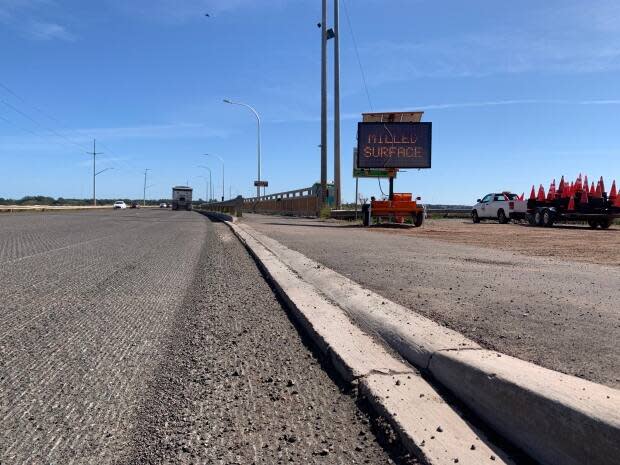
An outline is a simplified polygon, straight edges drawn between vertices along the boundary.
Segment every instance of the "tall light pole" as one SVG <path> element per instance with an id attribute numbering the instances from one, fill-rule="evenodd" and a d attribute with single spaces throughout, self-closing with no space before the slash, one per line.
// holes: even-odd
<path id="1" fill-rule="evenodd" d="M 321 168 L 320 172 L 321 194 L 321 206 L 323 206 L 327 198 L 327 0 L 322 0 L 321 40 Z"/>
<path id="2" fill-rule="evenodd" d="M 197 177 L 204 179 L 205 181 L 205 201 L 208 202 L 209 192 L 208 182 L 208 178 L 205 176 L 200 175 Z"/>
<path id="3" fill-rule="evenodd" d="M 210 154 L 206 153 L 208 154 L 202 154 L 205 156 L 213 156 L 219 159 L 222 164 L 222 203 L 225 199 L 225 167 L 224 160 L 218 155 Z"/>
<path id="4" fill-rule="evenodd" d="M 260 197 L 261 166 L 261 134 L 260 117 L 257 111 L 251 106 L 245 103 L 232 101 L 228 99 L 223 99 L 224 103 L 243 106 L 251 110 L 255 116 L 257 121 L 257 147 L 258 169 L 258 173 L 257 180 L 260 184 L 256 186 L 257 188 L 257 197 Z"/>
<path id="5" fill-rule="evenodd" d="M 340 72 L 339 27 L 339 4 L 340 0 L 333 0 L 334 2 L 334 90 L 334 165 L 335 209 L 341 208 L 341 204 L 340 153 Z"/>
<path id="6" fill-rule="evenodd" d="M 147 184 L 146 186 L 147 178 L 147 174 L 150 169 L 146 168 L 144 172 L 144 176 L 143 193 L 143 206 L 145 206 L 146 192 Z"/>
<path id="7" fill-rule="evenodd" d="M 208 201 L 210 202 L 213 198 L 212 178 L 212 173 L 209 167 L 208 167 L 204 165 L 198 165 L 199 168 L 202 168 L 208 170 L 209 174 L 209 188 L 210 192 L 209 193 L 209 197 Z"/>
<path id="8" fill-rule="evenodd" d="M 93 206 L 96 206 L 96 176 L 105 170 L 103 170 L 99 173 L 96 173 L 96 155 L 103 154 L 103 152 L 96 152 L 96 139 L 93 139 L 93 152 L 87 152 L 88 154 L 92 154 L 93 158 L 93 170 L 92 168 L 93 176 Z"/>

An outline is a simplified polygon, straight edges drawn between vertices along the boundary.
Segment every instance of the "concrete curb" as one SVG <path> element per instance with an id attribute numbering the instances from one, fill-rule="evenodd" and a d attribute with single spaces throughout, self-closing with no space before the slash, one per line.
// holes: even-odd
<path id="1" fill-rule="evenodd" d="M 237 225 L 234 230 L 241 230 L 265 247 L 301 278 L 343 309 L 361 326 L 376 333 L 413 365 L 428 373 L 507 439 L 544 464 L 564 464 L 571 465 L 597 464 L 614 465 L 620 456 L 620 391 L 611 388 L 557 372 L 502 354 L 484 349 L 465 337 L 380 296 L 345 277 L 261 234 L 246 225 Z"/>
<path id="2" fill-rule="evenodd" d="M 376 411 L 389 421 L 400 436 L 403 444 L 408 450 L 429 464 L 452 464 L 457 463 L 470 465 L 514 463 L 503 452 L 491 444 L 482 433 L 467 422 L 409 365 L 387 352 L 384 347 L 357 326 L 338 305 L 331 302 L 312 285 L 302 279 L 257 240 L 237 225 L 227 222 L 229 226 L 253 256 L 304 331 L 311 337 L 318 347 L 331 361 L 341 377 L 351 383 L 359 385 L 359 392 L 364 395 Z"/>

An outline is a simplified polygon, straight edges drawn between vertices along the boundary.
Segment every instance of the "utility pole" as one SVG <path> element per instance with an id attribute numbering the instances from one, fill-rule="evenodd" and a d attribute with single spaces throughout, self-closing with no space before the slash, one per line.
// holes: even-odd
<path id="1" fill-rule="evenodd" d="M 321 170 L 320 174 L 321 192 L 321 207 L 324 206 L 327 198 L 327 0 L 322 0 L 321 40 Z"/>
<path id="2" fill-rule="evenodd" d="M 147 205 L 146 204 L 145 202 L 146 198 L 146 190 L 147 174 L 150 169 L 146 168 L 144 172 L 144 177 L 143 196 L 143 206 Z"/>
<path id="3" fill-rule="evenodd" d="M 334 173 L 335 195 L 335 209 L 341 209 L 341 185 L 340 170 L 341 166 L 340 161 L 340 72 L 339 27 L 339 4 L 340 0 L 334 0 L 334 24 L 333 28 L 334 32 Z"/>
<path id="4" fill-rule="evenodd" d="M 96 206 L 96 175 L 99 173 L 96 173 L 96 155 L 103 154 L 103 152 L 96 152 L 96 139 L 93 139 L 93 152 L 87 152 L 88 154 L 92 154 L 93 158 L 93 206 Z"/>

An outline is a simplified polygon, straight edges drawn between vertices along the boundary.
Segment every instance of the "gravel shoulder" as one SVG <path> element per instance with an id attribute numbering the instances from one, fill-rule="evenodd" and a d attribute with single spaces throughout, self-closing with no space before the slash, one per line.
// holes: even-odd
<path id="1" fill-rule="evenodd" d="M 579 263 L 561 258 L 533 256 L 526 253 L 420 237 L 400 230 L 370 230 L 337 222 L 245 214 L 242 220 L 263 233 L 392 300 L 466 335 L 486 347 L 556 370 L 620 389 L 620 316 L 619 299 L 620 267 L 601 264 Z M 602 232 L 585 230 L 581 234 L 596 234 Z"/>
<path id="2" fill-rule="evenodd" d="M 117 462 L 134 464 L 171 463 L 274 464 L 278 463 L 329 464 L 380 463 L 415 463 L 393 447 L 394 436 L 379 419 L 372 419 L 359 409 L 353 394 L 328 375 L 329 367 L 323 365 L 299 334 L 247 252 L 224 224 L 214 223 L 210 229 L 195 279 L 182 307 L 175 314 L 174 330 L 167 337 L 166 352 L 142 399 L 129 452 Z M 391 457 L 378 442 L 375 432 L 390 451 Z"/>

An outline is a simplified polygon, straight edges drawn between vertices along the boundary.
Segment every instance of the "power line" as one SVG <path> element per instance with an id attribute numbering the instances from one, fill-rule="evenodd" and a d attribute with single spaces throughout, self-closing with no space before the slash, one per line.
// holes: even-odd
<path id="1" fill-rule="evenodd" d="M 22 97 L 13 90 L 1 82 L 0 83 L 0 87 L 23 103 L 29 106 L 47 118 L 54 121 L 62 126 L 66 126 L 66 124 L 61 121 L 57 118 L 51 115 L 37 106 L 33 104 L 28 102 L 25 98 Z"/>
<path id="2" fill-rule="evenodd" d="M 38 137 L 43 137 L 42 135 L 35 132 L 29 129 L 20 126 L 8 119 L 0 115 L 0 119 L 17 128 L 25 132 L 27 132 L 34 135 Z"/>
<path id="3" fill-rule="evenodd" d="M 0 100 L 3 104 L 44 130 L 74 146 L 78 147 L 82 150 L 86 150 L 89 148 L 85 145 L 81 145 L 53 128 L 49 128 L 40 122 L 31 115 L 2 99 Z M 62 126 L 66 129 L 66 124 L 59 119 L 30 102 L 16 92 L 5 84 L 0 82 L 0 88 L 21 102 L 25 104 L 50 120 L 54 121 Z M 14 126 L 22 130 L 41 137 L 45 136 L 19 126 L 5 118 L 1 118 Z M 107 150 L 111 154 L 119 157 L 119 162 L 125 163 L 130 170 L 138 171 L 136 167 L 132 168 L 106 145 L 101 143 Z M 103 156 L 104 161 L 107 157 Z"/>
<path id="4" fill-rule="evenodd" d="M 358 48 L 357 43 L 351 22 L 348 10 L 347 0 L 343 0 L 344 8 L 348 26 L 352 39 L 356 56 L 361 74 L 362 79 L 368 101 L 371 111 L 374 111 L 373 106 L 368 87 L 365 75 Z"/>
<path id="5" fill-rule="evenodd" d="M 16 107 L 10 103 L 0 98 L 0 102 L 15 112 L 19 114 L 33 123 L 39 127 L 53 134 L 57 137 L 62 139 L 71 144 L 78 147 L 82 150 L 86 150 L 86 146 L 79 144 L 65 136 L 52 129 L 45 126 L 36 120 L 31 116 L 25 112 Z"/>

